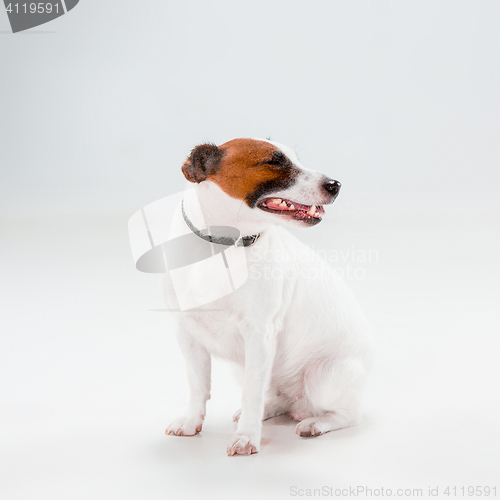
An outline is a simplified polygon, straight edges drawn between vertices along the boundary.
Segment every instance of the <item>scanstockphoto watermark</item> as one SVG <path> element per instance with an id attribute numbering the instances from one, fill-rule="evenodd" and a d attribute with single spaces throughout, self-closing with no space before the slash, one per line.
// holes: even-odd
<path id="1" fill-rule="evenodd" d="M 248 278 L 256 280 L 264 279 L 265 280 L 291 280 L 302 279 L 306 281 L 315 281 L 329 279 L 362 280 L 366 277 L 366 270 L 361 267 L 354 268 L 349 266 L 333 268 L 325 267 L 305 267 L 301 268 L 289 267 L 279 267 L 268 265 L 260 265 L 252 263 L 250 266 Z"/>
<path id="2" fill-rule="evenodd" d="M 353 486 L 340 488 L 329 486 L 323 486 L 319 488 L 301 488 L 297 486 L 291 486 L 289 492 L 290 497 L 342 497 L 375 498 L 382 497 L 405 498 L 431 498 L 442 497 L 446 498 L 485 497 L 497 497 L 497 486 L 471 485 L 467 486 L 463 485 L 431 486 L 429 485 L 424 488 L 390 488 L 382 486 L 378 487 L 371 487 L 364 485 Z"/>
<path id="3" fill-rule="evenodd" d="M 310 245 L 305 249 L 295 249 L 291 248 L 284 250 L 277 250 L 264 252 L 259 255 L 254 252 L 255 258 L 261 260 L 268 262 L 314 262 L 317 260 L 323 260 L 332 265 L 343 263 L 349 263 L 356 264 L 372 262 L 378 262 L 379 258 L 378 250 L 374 249 L 369 250 L 357 248 L 353 245 L 348 249 L 344 250 L 334 249 L 316 249 L 314 245 Z"/>
<path id="4" fill-rule="evenodd" d="M 273 250 L 261 253 L 252 251 L 252 263 L 249 270 L 249 279 L 292 279 L 301 278 L 309 281 L 321 279 L 339 278 L 349 280 L 362 280 L 366 278 L 368 264 L 379 262 L 379 252 L 375 249 L 366 249 L 356 248 L 353 244 L 350 249 L 344 250 L 340 249 L 316 249 L 312 246 L 302 249 Z"/>
<path id="5" fill-rule="evenodd" d="M 366 486 L 353 486 L 341 488 L 337 488 L 329 486 L 323 486 L 320 488 L 300 488 L 296 486 L 291 486 L 289 495 L 292 497 L 373 497 L 405 497 L 409 498 L 416 497 L 424 497 L 424 490 L 421 488 L 396 488 L 396 489 L 381 487 L 374 488 Z"/>

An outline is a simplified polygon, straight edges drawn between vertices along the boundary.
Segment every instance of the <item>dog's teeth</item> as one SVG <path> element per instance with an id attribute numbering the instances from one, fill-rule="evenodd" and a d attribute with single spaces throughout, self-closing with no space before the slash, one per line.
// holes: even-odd
<path id="1" fill-rule="evenodd" d="M 275 199 L 273 199 L 272 202 L 278 205 L 280 205 L 282 200 L 277 198 Z"/>
<path id="2" fill-rule="evenodd" d="M 287 208 L 287 205 L 285 201 L 282 201 L 280 204 L 280 206 Z"/>
<path id="3" fill-rule="evenodd" d="M 313 216 L 316 210 L 316 209 L 315 205 L 312 205 L 307 213 L 308 215 Z"/>
<path id="4" fill-rule="evenodd" d="M 294 210 L 295 208 L 293 204 L 291 204 L 289 208 L 291 209 L 289 210 Z"/>

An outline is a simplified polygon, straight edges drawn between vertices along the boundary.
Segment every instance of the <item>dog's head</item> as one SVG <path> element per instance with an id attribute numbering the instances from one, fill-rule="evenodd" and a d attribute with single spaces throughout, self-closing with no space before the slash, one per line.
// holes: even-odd
<path id="1" fill-rule="evenodd" d="M 230 197 L 241 201 L 256 215 L 265 218 L 267 222 L 287 222 L 302 226 L 314 225 L 320 222 L 324 212 L 323 205 L 333 203 L 340 190 L 340 183 L 318 172 L 306 169 L 300 164 L 295 153 L 285 146 L 271 141 L 251 139 L 235 139 L 219 146 L 211 144 L 205 144 L 195 147 L 181 168 L 187 180 L 194 183 L 213 182 Z"/>

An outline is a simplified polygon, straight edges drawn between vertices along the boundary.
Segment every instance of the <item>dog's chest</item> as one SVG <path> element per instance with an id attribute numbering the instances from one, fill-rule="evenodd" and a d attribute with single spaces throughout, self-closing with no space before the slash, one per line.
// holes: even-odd
<path id="1" fill-rule="evenodd" d="M 285 286 L 284 273 L 273 273 L 274 269 L 283 270 L 285 263 L 278 257 L 283 254 L 285 248 L 275 231 L 269 231 L 267 235 L 262 235 L 257 245 L 246 249 L 246 264 L 248 271 L 248 278 L 242 286 L 232 293 L 202 306 L 179 313 L 176 317 L 181 335 L 183 331 L 187 332 L 203 345 L 212 355 L 243 363 L 244 359 L 244 335 L 251 330 L 264 336 L 269 328 L 276 332 L 280 330 L 285 310 L 283 299 L 288 304 L 292 290 L 291 286 Z M 211 282 L 206 282 L 193 272 L 186 277 L 193 287 L 211 286 Z M 172 285 L 166 287 L 167 297 L 175 294 Z"/>
<path id="2" fill-rule="evenodd" d="M 238 362 L 244 362 L 244 343 L 242 333 L 247 323 L 242 312 L 235 309 L 218 307 L 217 301 L 204 309 L 199 311 L 183 314 L 181 331 L 189 331 L 192 336 L 203 345 L 211 355 Z"/>

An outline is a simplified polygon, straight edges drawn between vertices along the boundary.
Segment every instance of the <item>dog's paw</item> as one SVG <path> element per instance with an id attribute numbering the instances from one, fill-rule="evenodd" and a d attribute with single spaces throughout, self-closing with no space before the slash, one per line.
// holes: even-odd
<path id="1" fill-rule="evenodd" d="M 177 419 L 166 429 L 165 434 L 169 435 L 182 436 L 192 436 L 200 432 L 202 429 L 203 417 L 196 417 L 182 416 Z"/>
<path id="2" fill-rule="evenodd" d="M 260 439 L 255 438 L 250 436 L 246 434 L 236 433 L 232 437 L 228 446 L 227 450 L 228 456 L 239 455 L 249 455 L 257 453 L 260 451 Z"/>
<path id="3" fill-rule="evenodd" d="M 298 423 L 296 427 L 295 432 L 301 437 L 313 437 L 321 435 L 329 430 L 327 426 L 322 422 L 321 417 L 311 417 L 303 420 Z"/>

